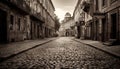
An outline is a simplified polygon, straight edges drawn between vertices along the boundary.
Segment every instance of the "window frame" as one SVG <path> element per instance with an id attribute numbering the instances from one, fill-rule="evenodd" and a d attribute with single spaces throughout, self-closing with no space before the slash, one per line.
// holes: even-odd
<path id="1" fill-rule="evenodd" d="M 102 6 L 103 8 L 107 6 L 107 0 L 102 0 Z"/>

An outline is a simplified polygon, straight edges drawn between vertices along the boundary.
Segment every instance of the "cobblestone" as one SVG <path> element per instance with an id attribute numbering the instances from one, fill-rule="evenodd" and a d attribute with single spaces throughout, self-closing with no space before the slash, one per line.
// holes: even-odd
<path id="1" fill-rule="evenodd" d="M 48 39 L 36 40 L 30 40 L 18 42 L 8 44 L 2 45 L 0 45 L 0 58 L 6 58 L 11 56 L 12 55 L 17 54 L 21 52 L 34 47 L 38 45 L 46 43 L 55 39 L 57 38 L 46 38 Z"/>
<path id="2" fill-rule="evenodd" d="M 119 54 L 120 50 L 120 45 L 116 45 L 110 46 L 104 45 L 103 42 L 96 41 L 90 40 L 82 40 L 74 38 L 71 38 L 74 40 L 81 43 L 86 44 L 92 47 L 96 48 L 100 50 L 102 50 L 117 57 L 118 58 L 120 58 L 120 52 Z"/>
<path id="3" fill-rule="evenodd" d="M 24 53 L 18 55 L 4 62 L 0 63 L 0 69 L 119 69 L 120 67 L 120 59 L 115 58 L 101 51 L 100 51 L 88 46 L 74 41 L 69 38 L 65 37 L 63 37 L 49 43 L 45 44 L 41 46 L 28 51 Z"/>

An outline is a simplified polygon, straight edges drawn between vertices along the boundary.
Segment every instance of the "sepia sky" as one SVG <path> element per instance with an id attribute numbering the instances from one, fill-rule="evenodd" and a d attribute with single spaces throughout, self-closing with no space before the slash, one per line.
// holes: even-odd
<path id="1" fill-rule="evenodd" d="M 70 12 L 72 15 L 77 2 L 77 0 L 52 0 L 54 7 L 55 5 L 55 11 L 56 9 L 55 13 L 60 19 L 61 20 L 65 19 L 64 18 L 64 16 L 66 12 Z"/>

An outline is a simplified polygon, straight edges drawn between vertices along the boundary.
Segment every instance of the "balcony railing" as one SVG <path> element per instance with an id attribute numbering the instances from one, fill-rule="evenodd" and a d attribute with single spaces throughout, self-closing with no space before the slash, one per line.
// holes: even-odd
<path id="1" fill-rule="evenodd" d="M 0 2 L 2 2 L 9 6 L 9 7 L 21 9 L 20 10 L 27 12 L 25 13 L 28 13 L 30 12 L 30 8 L 29 5 L 26 4 L 25 0 L 0 0 Z"/>
<path id="2" fill-rule="evenodd" d="M 13 4 L 22 10 L 23 10 L 29 13 L 30 12 L 30 8 L 29 5 L 26 4 L 25 0 L 9 0 L 11 4 L 12 3 Z"/>
<path id="3" fill-rule="evenodd" d="M 40 13 L 30 13 L 30 15 L 39 21 L 41 21 L 43 24 L 45 22 L 45 18 L 43 16 L 42 17 Z"/>
<path id="4" fill-rule="evenodd" d="M 30 7 L 29 3 L 26 3 L 25 0 L 0 0 L 0 2 L 6 3 L 7 5 L 18 8 L 23 11 L 31 15 L 37 19 L 43 22 L 45 22 L 45 18 L 40 14 L 42 13 L 36 13 L 38 12 L 31 8 Z"/>
<path id="5" fill-rule="evenodd" d="M 99 12 L 95 12 L 94 11 L 93 16 L 99 18 L 104 18 L 105 17 L 105 13 Z"/>

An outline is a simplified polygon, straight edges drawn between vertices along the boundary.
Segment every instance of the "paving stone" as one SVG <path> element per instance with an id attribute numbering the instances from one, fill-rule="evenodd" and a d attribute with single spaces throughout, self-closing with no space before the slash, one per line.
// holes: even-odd
<path id="1" fill-rule="evenodd" d="M 96 49 L 80 43 L 75 41 L 71 40 L 71 38 L 63 37 L 56 40 L 33 49 L 9 59 L 7 61 L 0 63 L 0 69 L 119 69 L 120 67 L 120 59 L 114 57 L 110 55 Z"/>

